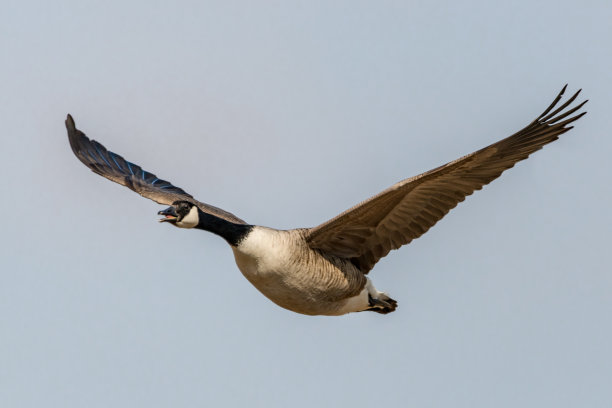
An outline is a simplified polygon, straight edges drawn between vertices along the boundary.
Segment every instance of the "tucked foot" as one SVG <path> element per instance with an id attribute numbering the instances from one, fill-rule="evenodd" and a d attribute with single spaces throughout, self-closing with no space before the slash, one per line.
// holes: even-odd
<path id="1" fill-rule="evenodd" d="M 368 294 L 369 308 L 365 311 L 372 311 L 383 314 L 387 314 L 396 310 L 397 306 L 397 301 L 389 297 L 383 293 L 379 293 L 379 298 L 375 298 Z"/>

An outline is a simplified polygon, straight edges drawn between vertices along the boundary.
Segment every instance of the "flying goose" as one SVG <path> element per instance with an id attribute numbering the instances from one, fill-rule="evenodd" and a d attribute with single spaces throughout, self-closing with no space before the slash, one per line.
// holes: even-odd
<path id="1" fill-rule="evenodd" d="M 386 314 L 396 309 L 398 303 L 385 293 L 377 290 L 367 275 L 380 258 L 423 234 L 466 197 L 498 177 L 502 173 L 572 128 L 570 124 L 587 113 L 575 114 L 587 101 L 566 110 L 578 96 L 580 90 L 555 110 L 566 89 L 566 85 L 546 110 L 526 127 L 513 135 L 468 155 L 417 176 L 403 180 L 316 227 L 287 230 L 280 230 L 249 224 L 232 214 L 214 206 L 198 201 L 185 191 L 115 154 L 77 129 L 71 115 L 67 115 L 66 124 L 70 145 L 76 157 L 94 172 L 124 186 L 160 204 L 171 205 L 157 214 L 164 216 L 160 221 L 182 228 L 195 228 L 212 232 L 225 239 L 233 251 L 236 263 L 243 275 L 262 293 L 279 306 L 305 315 L 341 315 L 352 312 L 371 311 Z"/>

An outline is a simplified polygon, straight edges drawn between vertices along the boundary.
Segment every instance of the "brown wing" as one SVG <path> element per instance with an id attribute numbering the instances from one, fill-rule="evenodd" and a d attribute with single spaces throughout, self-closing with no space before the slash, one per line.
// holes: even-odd
<path id="1" fill-rule="evenodd" d="M 65 122 L 71 147 L 76 157 L 94 172 L 108 179 L 127 187 L 143 196 L 161 204 L 170 205 L 176 201 L 182 200 L 194 203 L 203 211 L 235 223 L 245 224 L 245 222 L 232 214 L 216 207 L 197 201 L 189 194 L 167 181 L 160 179 L 153 174 L 144 170 L 139 166 L 128 161 L 119 155 L 107 150 L 104 146 L 94 140 L 90 140 L 82 131 L 78 130 L 72 117 L 68 115 Z"/>
<path id="2" fill-rule="evenodd" d="M 570 116 L 584 105 L 587 100 L 564 112 L 576 98 L 580 91 L 573 95 L 567 102 L 555 109 L 566 89 L 566 85 L 545 112 L 525 128 L 507 138 L 452 162 L 412 178 L 401 181 L 375 196 L 361 203 L 330 220 L 310 230 L 307 239 L 310 246 L 351 260 L 365 273 L 371 270 L 378 260 L 387 255 L 390 251 L 410 242 L 423 234 L 467 196 L 500 176 L 502 172 L 554 140 L 573 127 L 567 125 L 583 116 L 586 112 Z"/>

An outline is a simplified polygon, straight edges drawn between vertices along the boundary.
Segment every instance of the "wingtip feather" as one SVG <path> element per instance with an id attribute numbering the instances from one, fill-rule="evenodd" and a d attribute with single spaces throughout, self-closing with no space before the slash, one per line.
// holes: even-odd
<path id="1" fill-rule="evenodd" d="M 68 113 L 65 122 L 65 124 L 68 130 L 68 131 L 72 132 L 76 131 L 76 127 L 75 122 L 72 116 Z"/>

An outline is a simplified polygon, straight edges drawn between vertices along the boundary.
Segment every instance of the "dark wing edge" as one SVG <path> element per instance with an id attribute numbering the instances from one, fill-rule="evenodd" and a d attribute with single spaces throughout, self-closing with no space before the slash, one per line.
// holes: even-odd
<path id="1" fill-rule="evenodd" d="M 566 84 L 549 107 L 525 128 L 509 137 L 461 158 L 414 177 L 399 182 L 380 193 L 351 208 L 326 222 L 309 230 L 306 239 L 310 246 L 350 259 L 366 274 L 379 259 L 387 255 L 390 250 L 399 248 L 425 233 L 461 201 L 499 176 L 506 170 L 574 127 L 570 125 L 587 113 L 583 112 L 567 118 L 583 107 L 587 100 L 568 110 L 563 112 L 580 94 L 581 89 L 555 110 L 566 89 Z M 403 221 L 410 225 L 401 225 Z"/>
<path id="2" fill-rule="evenodd" d="M 244 221 L 230 213 L 218 208 L 198 201 L 182 189 L 165 180 L 159 178 L 154 174 L 144 170 L 140 166 L 126 160 L 121 156 L 108 150 L 100 143 L 87 137 L 83 132 L 76 128 L 75 122 L 72 116 L 68 114 L 65 122 L 68 134 L 69 143 L 75 156 L 84 164 L 95 173 L 124 186 L 129 188 L 144 197 L 152 200 L 160 204 L 171 205 L 174 201 L 182 200 L 194 203 L 204 211 L 236 223 L 244 224 Z"/>

